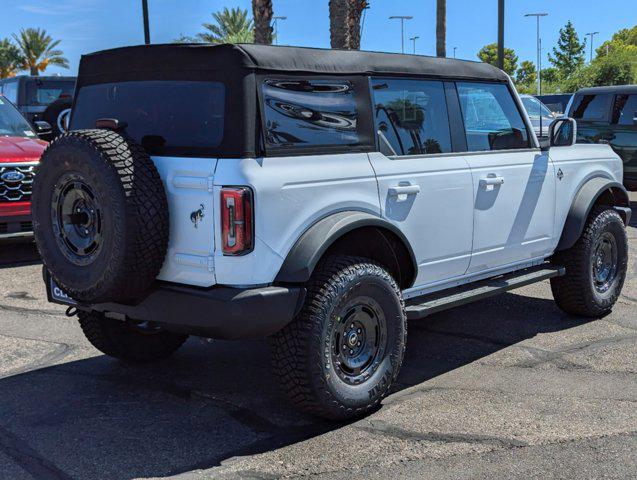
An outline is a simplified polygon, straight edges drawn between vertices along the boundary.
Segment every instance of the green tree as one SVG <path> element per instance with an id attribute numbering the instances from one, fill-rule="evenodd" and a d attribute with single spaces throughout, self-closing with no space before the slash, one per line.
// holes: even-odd
<path id="1" fill-rule="evenodd" d="M 557 46 L 553 48 L 553 55 L 548 54 L 548 58 L 551 63 L 558 71 L 559 75 L 563 78 L 567 78 L 583 65 L 585 60 L 585 54 L 586 42 L 580 42 L 576 31 L 570 19 L 566 24 L 564 28 L 560 29 Z"/>
<path id="2" fill-rule="evenodd" d="M 492 65 L 497 66 L 497 43 L 493 43 L 486 45 L 478 52 L 477 56 L 481 61 Z M 505 48 L 504 51 L 505 55 L 504 62 L 504 70 L 509 76 L 513 76 L 517 69 L 517 64 L 518 58 L 513 49 L 509 48 Z"/>
<path id="3" fill-rule="evenodd" d="M 225 43 L 252 43 L 254 40 L 253 23 L 251 19 L 248 19 L 248 11 L 237 7 L 230 9 L 226 7 L 221 11 L 213 13 L 212 15 L 216 23 L 204 23 L 202 25 L 206 31 L 195 35 L 199 41 L 206 43 L 220 44 Z"/>
<path id="4" fill-rule="evenodd" d="M 516 75 L 516 84 L 523 85 L 528 87 L 533 85 L 537 79 L 537 73 L 536 68 L 533 62 L 526 60 L 521 62 L 520 66 L 517 70 Z"/>
<path id="5" fill-rule="evenodd" d="M 65 68 L 69 68 L 68 61 L 63 55 L 62 51 L 55 48 L 60 44 L 60 40 L 53 40 L 51 36 L 47 34 L 46 30 L 42 29 L 26 28 L 28 29 L 22 29 L 18 35 L 14 34 L 13 37 L 19 52 L 19 64 L 22 69 L 29 70 L 31 75 L 37 76 L 40 72 L 44 72 L 49 65 L 54 65 Z"/>
<path id="6" fill-rule="evenodd" d="M 637 55 L 633 55 L 627 51 L 619 51 L 611 54 L 596 58 L 592 63 L 590 67 L 590 79 L 592 86 L 619 85 L 631 84 L 637 82 L 636 65 L 637 67 Z"/>
<path id="7" fill-rule="evenodd" d="M 0 40 L 0 78 L 5 78 L 15 76 L 15 75 L 19 69 L 19 50 L 7 38 Z"/>

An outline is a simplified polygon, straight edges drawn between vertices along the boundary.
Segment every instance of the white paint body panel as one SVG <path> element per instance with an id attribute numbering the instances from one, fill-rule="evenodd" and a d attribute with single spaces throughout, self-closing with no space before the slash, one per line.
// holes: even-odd
<path id="1" fill-rule="evenodd" d="M 215 278 L 213 257 L 215 249 L 213 232 L 217 223 L 213 214 L 215 201 L 212 182 L 217 163 L 217 159 L 197 158 L 152 157 L 163 181 L 168 200 L 170 229 L 168 249 L 163 266 L 158 278 L 162 280 L 199 286 L 210 286 L 216 283 Z M 203 206 L 203 216 L 197 226 L 191 221 L 191 214 Z"/>
<path id="2" fill-rule="evenodd" d="M 418 265 L 417 286 L 454 277 L 465 274 L 470 262 L 473 230 L 473 184 L 470 168 L 464 156 L 450 155 L 387 157 L 380 153 L 370 153 L 370 159 L 378 179 L 382 217 L 399 228 L 410 242 Z M 393 196 L 388 193 L 391 188 L 408 185 L 419 186 L 421 190 L 416 194 Z"/>
<path id="3" fill-rule="evenodd" d="M 538 150 L 487 152 L 465 156 L 472 172 L 474 189 L 474 236 L 472 256 L 468 274 L 480 272 L 550 254 L 555 238 L 555 171 L 547 154 Z M 500 180 L 504 183 L 497 185 L 490 185 L 485 182 L 491 178 Z"/>
<path id="4" fill-rule="evenodd" d="M 238 257 L 223 256 L 219 250 L 215 254 L 215 264 L 217 283 L 238 286 L 269 284 L 273 281 L 288 253 L 301 234 L 320 219 L 338 211 L 353 210 L 380 215 L 377 183 L 366 153 L 355 154 L 317 155 L 247 159 L 219 159 L 214 181 L 216 197 L 222 185 L 245 185 L 251 187 L 254 193 L 255 247 L 251 253 Z M 217 244 L 220 244 L 220 228 L 216 228 Z M 215 212 L 215 218 L 219 221 L 219 212 Z"/>

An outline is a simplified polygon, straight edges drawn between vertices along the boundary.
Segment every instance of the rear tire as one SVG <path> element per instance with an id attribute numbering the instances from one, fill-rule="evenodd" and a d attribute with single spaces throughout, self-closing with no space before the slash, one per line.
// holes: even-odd
<path id="1" fill-rule="evenodd" d="M 304 306 L 296 318 L 272 339 L 273 367 L 281 384 L 293 403 L 312 414 L 333 420 L 342 420 L 364 414 L 376 407 L 387 393 L 398 374 L 404 356 L 407 332 L 407 321 L 401 292 L 395 281 L 385 269 L 366 258 L 344 256 L 334 256 L 320 262 L 307 285 L 307 293 Z"/>
<path id="2" fill-rule="evenodd" d="M 141 323 L 136 323 L 129 321 L 123 321 L 107 318 L 102 313 L 79 311 L 78 315 L 80 325 L 86 337 L 92 345 L 106 355 L 132 363 L 146 363 L 161 360 L 168 357 L 181 347 L 189 336 L 165 331 L 160 328 L 147 322 Z"/>
<path id="3" fill-rule="evenodd" d="M 618 213 L 608 206 L 601 206 L 595 208 L 590 214 L 581 236 L 575 244 L 569 249 L 556 253 L 553 259 L 554 264 L 566 267 L 566 274 L 561 277 L 551 278 L 551 287 L 554 298 L 559 308 L 570 314 L 588 317 L 596 317 L 609 313 L 621 293 L 627 269 L 628 242 L 624 224 Z"/>

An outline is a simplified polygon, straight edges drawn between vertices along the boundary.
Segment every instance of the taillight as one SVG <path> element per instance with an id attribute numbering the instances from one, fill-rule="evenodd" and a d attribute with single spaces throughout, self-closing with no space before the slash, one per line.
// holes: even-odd
<path id="1" fill-rule="evenodd" d="M 241 255 L 250 252 L 253 248 L 254 239 L 253 222 L 253 207 L 252 192 L 250 188 L 246 187 L 223 187 L 221 190 L 221 218 L 222 250 L 224 255 Z"/>

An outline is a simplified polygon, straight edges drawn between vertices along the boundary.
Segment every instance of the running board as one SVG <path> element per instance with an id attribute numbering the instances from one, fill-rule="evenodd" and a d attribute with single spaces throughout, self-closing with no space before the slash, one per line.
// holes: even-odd
<path id="1" fill-rule="evenodd" d="M 434 313 L 486 298 L 547 279 L 565 274 L 565 268 L 560 266 L 552 266 L 544 264 L 539 266 L 528 268 L 485 280 L 444 290 L 428 295 L 411 299 L 406 302 L 407 319 L 419 319 Z"/>

